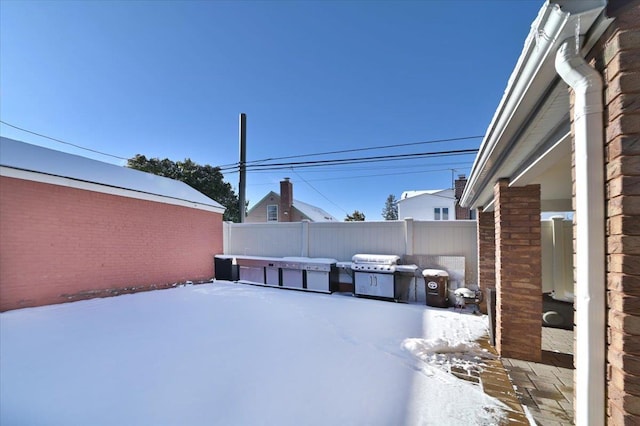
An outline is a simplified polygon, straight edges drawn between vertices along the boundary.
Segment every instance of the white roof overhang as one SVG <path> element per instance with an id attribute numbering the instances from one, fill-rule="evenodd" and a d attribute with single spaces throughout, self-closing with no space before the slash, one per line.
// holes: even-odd
<path id="1" fill-rule="evenodd" d="M 502 99 L 487 130 L 461 199 L 461 204 L 466 207 L 492 209 L 494 183 L 501 178 L 510 178 L 510 185 L 541 184 L 542 210 L 570 210 L 571 197 L 569 99 L 567 86 L 556 74 L 554 62 L 558 45 L 571 36 L 583 41 L 583 51 L 588 50 L 608 25 L 608 21 L 601 19 L 607 0 L 549 0 L 543 6 L 533 23 L 522 52 L 508 82 Z"/>

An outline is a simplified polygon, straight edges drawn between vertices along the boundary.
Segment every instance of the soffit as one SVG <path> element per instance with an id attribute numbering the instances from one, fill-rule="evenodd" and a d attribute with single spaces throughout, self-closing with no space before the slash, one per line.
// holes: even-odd
<path id="1" fill-rule="evenodd" d="M 540 177 L 545 171 L 553 166 L 550 162 L 558 161 L 563 163 L 566 158 L 564 154 L 558 155 L 557 151 L 548 150 L 566 138 L 570 130 L 569 113 L 569 98 L 567 86 L 558 79 L 545 98 L 534 111 L 528 121 L 520 126 L 517 137 L 518 143 L 511 146 L 503 151 L 502 155 L 484 170 L 484 179 L 489 182 L 495 182 L 501 178 L 509 178 L 512 185 L 519 185 L 550 182 L 555 185 L 559 183 Z M 487 185 L 477 193 L 478 205 L 488 206 L 493 198 L 493 185 Z M 544 187 L 541 193 L 541 199 L 555 199 L 560 195 L 550 188 Z M 521 178 L 517 183 L 513 180 L 525 171 L 529 170 L 526 182 Z M 539 162 L 542 156 L 546 156 L 544 162 Z M 570 147 L 570 137 L 565 143 Z M 567 197 L 571 198 L 570 190 Z M 539 177 L 535 180 L 532 176 Z M 533 164 L 535 168 L 530 169 Z"/>
<path id="2" fill-rule="evenodd" d="M 532 26 L 519 59 L 510 78 L 501 101 L 488 128 L 461 200 L 463 206 L 475 208 L 490 205 L 493 200 L 493 186 L 499 178 L 511 178 L 535 160 L 535 155 L 560 140 L 562 131 L 568 125 L 569 103 L 566 85 L 556 75 L 554 61 L 557 48 L 566 38 L 588 35 L 585 47 L 600 36 L 590 31 L 592 27 L 604 30 L 595 24 L 606 5 L 606 0 L 578 1 L 551 0 L 544 4 Z"/>

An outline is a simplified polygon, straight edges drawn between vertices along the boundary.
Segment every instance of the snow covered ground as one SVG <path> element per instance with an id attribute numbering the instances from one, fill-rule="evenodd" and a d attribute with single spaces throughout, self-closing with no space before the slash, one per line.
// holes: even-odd
<path id="1" fill-rule="evenodd" d="M 473 342 L 487 332 L 486 318 L 439 308 L 364 299 L 341 294 L 326 295 L 220 282 L 0 313 L 0 425 L 430 425 L 496 425 L 503 414 L 501 403 L 484 394 L 479 385 L 457 378 L 449 372 L 451 367 L 478 368 L 485 354 Z"/>

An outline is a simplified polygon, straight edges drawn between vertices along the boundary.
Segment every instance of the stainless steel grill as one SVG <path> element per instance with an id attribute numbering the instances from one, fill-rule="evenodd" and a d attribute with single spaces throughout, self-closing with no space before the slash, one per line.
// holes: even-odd
<path id="1" fill-rule="evenodd" d="M 364 296 L 397 300 L 406 300 L 408 296 L 409 284 L 412 276 L 402 275 L 408 271 L 411 275 L 415 270 L 415 265 L 411 265 L 410 269 L 404 268 L 401 264 L 401 257 L 394 255 L 362 254 L 357 254 L 352 257 L 351 269 L 353 270 L 354 294 L 357 296 Z"/>
<path id="2" fill-rule="evenodd" d="M 353 271 L 367 271 L 381 273 L 392 274 L 396 272 L 397 266 L 401 264 L 401 260 L 399 256 L 393 255 L 362 254 L 361 254 L 357 254 L 352 257 L 352 262 L 351 267 Z"/>

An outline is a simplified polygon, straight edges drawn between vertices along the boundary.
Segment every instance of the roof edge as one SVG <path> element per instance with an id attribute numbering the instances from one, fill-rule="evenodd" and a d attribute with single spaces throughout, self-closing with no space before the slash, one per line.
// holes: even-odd
<path id="1" fill-rule="evenodd" d="M 169 197 L 161 195 L 108 185 L 86 181 L 56 175 L 4 166 L 0 166 L 0 176 L 31 181 L 41 183 L 67 187 L 118 196 L 179 206 L 193 208 L 206 211 L 223 214 L 226 209 L 223 207 L 195 202 L 178 198 Z"/>
<path id="2" fill-rule="evenodd" d="M 460 203 L 464 207 L 477 207 L 481 192 L 491 177 L 489 170 L 499 167 L 505 157 L 501 155 L 517 142 L 517 135 L 513 132 L 514 122 L 522 122 L 526 120 L 527 114 L 535 105 L 538 94 L 542 92 L 557 78 L 553 64 L 557 48 L 567 38 L 576 35 L 576 28 L 580 36 L 586 35 L 606 7 L 608 0 L 548 0 L 542 7 L 532 25 L 521 54 L 509 79 L 503 96 L 489 125 L 468 179 Z"/>

